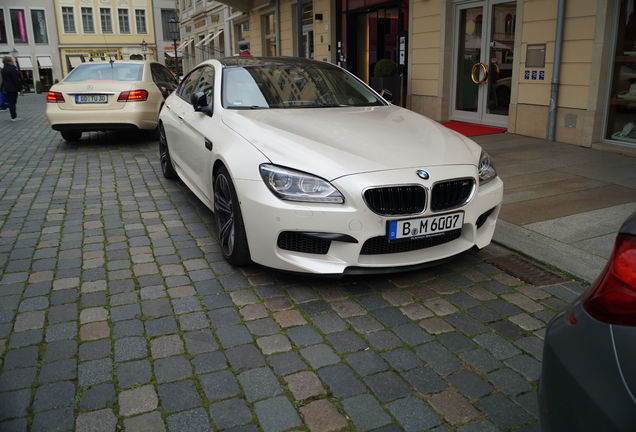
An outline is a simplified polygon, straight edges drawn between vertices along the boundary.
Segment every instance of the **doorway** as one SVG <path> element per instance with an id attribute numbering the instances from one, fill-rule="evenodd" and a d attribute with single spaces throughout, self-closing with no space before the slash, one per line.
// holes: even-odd
<path id="1" fill-rule="evenodd" d="M 516 2 L 507 0 L 485 0 L 457 5 L 455 9 L 455 33 L 453 86 L 454 92 L 451 98 L 451 119 L 456 120 L 502 127 L 508 127 L 508 114 L 510 102 L 514 59 L 517 54 L 514 49 L 516 11 Z"/>

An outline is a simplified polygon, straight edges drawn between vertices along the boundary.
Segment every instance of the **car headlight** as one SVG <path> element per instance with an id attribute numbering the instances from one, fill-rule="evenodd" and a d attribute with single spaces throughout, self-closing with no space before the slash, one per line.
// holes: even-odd
<path id="1" fill-rule="evenodd" d="M 492 159 L 488 153 L 482 151 L 478 167 L 479 181 L 479 185 L 484 184 L 496 177 L 497 175 Z"/>
<path id="2" fill-rule="evenodd" d="M 268 188 L 277 196 L 282 199 L 293 201 L 328 203 L 344 203 L 344 198 L 340 192 L 327 181 L 321 178 L 305 173 L 269 164 L 262 164 L 260 167 L 260 174 Z"/>

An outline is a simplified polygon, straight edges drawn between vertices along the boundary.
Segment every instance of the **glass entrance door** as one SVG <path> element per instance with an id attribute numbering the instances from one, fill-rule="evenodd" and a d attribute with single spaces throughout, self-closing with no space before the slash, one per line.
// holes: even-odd
<path id="1" fill-rule="evenodd" d="M 451 104 L 451 117 L 456 120 L 507 127 L 508 123 L 508 113 L 511 93 L 516 11 L 516 1 L 490 0 L 460 5 L 456 7 L 456 39 L 454 61 L 454 93 Z"/>

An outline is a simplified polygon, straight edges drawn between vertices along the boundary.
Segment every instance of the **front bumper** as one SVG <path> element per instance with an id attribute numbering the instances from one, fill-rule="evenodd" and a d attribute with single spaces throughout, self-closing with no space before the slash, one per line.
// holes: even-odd
<path id="1" fill-rule="evenodd" d="M 556 316 L 548 326 L 545 337 L 541 378 L 538 393 L 542 428 L 543 432 L 572 431 L 590 432 L 611 431 L 636 431 L 636 404 L 632 401 L 619 372 L 611 334 L 611 326 L 593 318 L 583 309 L 580 298 L 570 308 Z M 573 325 L 569 320 L 570 313 L 574 313 L 577 323 Z"/>
<path id="2" fill-rule="evenodd" d="M 342 177 L 331 182 L 345 197 L 345 204 L 294 203 L 276 198 L 262 181 L 244 180 L 234 180 L 239 197 L 252 260 L 265 266 L 293 272 L 330 274 L 380 272 L 384 269 L 399 270 L 408 270 L 420 265 L 446 259 L 461 253 L 475 246 L 482 248 L 489 244 L 493 234 L 503 195 L 503 184 L 499 178 L 479 187 L 470 201 L 458 209 L 464 212 L 464 221 L 459 237 L 451 241 L 438 245 L 408 252 L 367 255 L 361 255 L 362 245 L 370 238 L 386 235 L 386 221 L 415 217 L 388 217 L 375 214 L 365 204 L 362 194 L 365 187 L 420 183 L 430 191 L 433 180 L 420 180 L 415 175 L 415 169 L 405 169 L 366 173 Z M 326 254 L 312 254 L 281 249 L 276 243 L 282 231 L 313 232 L 343 234 L 352 237 L 356 242 L 332 241 Z M 476 178 L 476 167 L 469 165 L 426 167 L 431 179 L 441 180 L 469 177 Z M 432 212 L 427 203 L 427 210 L 417 217 L 446 213 L 453 210 Z M 476 225 L 477 219 L 489 210 L 493 210 L 478 229 Z"/>

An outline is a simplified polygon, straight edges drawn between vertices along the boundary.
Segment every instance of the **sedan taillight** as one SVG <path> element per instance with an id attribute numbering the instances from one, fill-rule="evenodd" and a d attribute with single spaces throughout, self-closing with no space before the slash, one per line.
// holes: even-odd
<path id="1" fill-rule="evenodd" d="M 118 98 L 118 102 L 137 101 L 146 101 L 148 97 L 148 92 L 145 90 L 134 90 L 128 91 L 121 92 Z"/>
<path id="2" fill-rule="evenodd" d="M 613 253 L 604 270 L 587 293 L 583 301 L 583 306 L 588 313 L 600 321 L 612 324 L 636 326 L 636 237 L 628 234 L 619 234 L 616 240 Z"/>
<path id="3" fill-rule="evenodd" d="M 58 92 L 50 91 L 47 94 L 47 103 L 64 103 L 65 101 L 64 97 L 63 97 L 62 93 Z"/>

